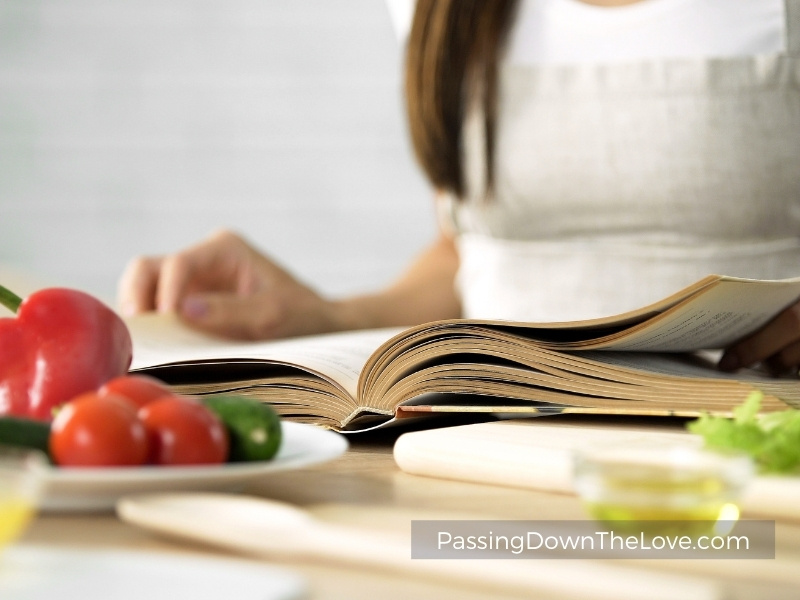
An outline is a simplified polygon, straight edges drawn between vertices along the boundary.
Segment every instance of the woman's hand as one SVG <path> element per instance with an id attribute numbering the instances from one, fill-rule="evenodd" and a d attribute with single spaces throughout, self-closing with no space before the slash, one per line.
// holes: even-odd
<path id="1" fill-rule="evenodd" d="M 228 231 L 221 231 L 193 247 L 169 256 L 135 258 L 127 267 L 119 283 L 118 297 L 122 312 L 127 315 L 149 311 L 174 312 L 191 326 L 214 334 L 241 339 L 266 339 L 330 331 L 341 328 L 334 320 L 334 304 L 326 300 L 260 253 L 239 236 Z"/>
<path id="2" fill-rule="evenodd" d="M 720 370 L 731 371 L 739 368 L 753 366 L 760 363 L 775 375 L 797 372 L 800 365 L 800 301 L 780 313 L 760 330 L 735 344 L 726 350 L 719 363 Z"/>

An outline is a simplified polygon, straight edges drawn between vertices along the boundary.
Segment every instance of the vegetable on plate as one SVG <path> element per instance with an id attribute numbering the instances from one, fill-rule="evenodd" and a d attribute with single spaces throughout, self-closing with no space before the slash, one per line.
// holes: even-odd
<path id="1" fill-rule="evenodd" d="M 37 291 L 23 300 L 0 285 L 0 303 L 15 312 L 17 316 L 0 319 L 0 415 L 11 415 L 49 421 L 61 405 L 83 393 L 93 391 L 110 379 L 127 372 L 132 360 L 132 341 L 126 325 L 116 313 L 94 297 L 81 291 L 62 288 L 50 288 Z"/>
<path id="2" fill-rule="evenodd" d="M 148 457 L 148 440 L 146 428 L 139 419 L 135 408 L 124 398 L 113 396 L 100 397 L 97 392 L 88 392 L 66 403 L 59 411 L 52 423 L 49 448 L 53 461 L 60 466 L 100 467 L 105 466 L 136 466 L 144 464 Z"/>
<path id="3" fill-rule="evenodd" d="M 203 396 L 203 402 L 213 410 L 222 420 L 227 428 L 230 440 L 230 450 L 228 460 L 232 462 L 264 460 L 272 459 L 276 455 L 282 441 L 282 431 L 280 418 L 273 408 L 268 404 L 235 395 Z"/>
<path id="4" fill-rule="evenodd" d="M 228 455 L 229 442 L 225 426 L 213 411 L 193 398 L 174 396 L 159 399 L 146 405 L 139 409 L 138 416 L 147 431 L 148 439 L 148 463 L 158 465 L 218 464 L 225 462 Z"/>

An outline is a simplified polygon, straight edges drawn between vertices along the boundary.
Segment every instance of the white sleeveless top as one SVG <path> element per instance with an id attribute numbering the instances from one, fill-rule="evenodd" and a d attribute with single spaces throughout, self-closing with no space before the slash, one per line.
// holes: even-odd
<path id="1" fill-rule="evenodd" d="M 500 70 L 494 196 L 486 202 L 482 194 L 485 169 L 481 114 L 473 110 L 464 127 L 464 155 L 468 195 L 461 203 L 445 197 L 440 207 L 444 226 L 454 227 L 461 263 L 457 284 L 466 317 L 542 321 L 579 319 L 611 315 L 649 304 L 711 273 L 758 278 L 782 278 L 800 275 L 800 0 L 781 0 L 780 27 L 786 27 L 776 50 L 737 57 L 734 50 L 710 57 L 606 58 L 606 62 L 561 63 L 507 60 Z M 590 10 L 611 11 L 669 2 L 690 12 L 691 0 L 646 0 L 640 5 Z M 576 0 L 551 0 L 569 4 L 577 8 Z M 513 60 L 515 46 L 512 32 L 510 51 Z"/>

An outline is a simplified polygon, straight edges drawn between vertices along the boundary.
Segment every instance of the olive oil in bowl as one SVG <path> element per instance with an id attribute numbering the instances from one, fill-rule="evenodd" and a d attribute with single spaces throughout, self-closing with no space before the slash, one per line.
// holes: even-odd
<path id="1" fill-rule="evenodd" d="M 24 450 L 14 447 L 0 446 L 0 550 L 16 540 L 24 531 L 34 516 L 40 495 L 42 474 L 46 466 L 46 459 L 36 451 Z"/>
<path id="2" fill-rule="evenodd" d="M 647 444 L 643 443 L 591 448 L 579 453 L 575 460 L 574 484 L 590 515 L 595 519 L 621 530 L 637 531 L 649 535 L 676 534 L 694 536 L 728 534 L 739 517 L 737 502 L 743 489 L 753 475 L 752 461 L 747 456 L 721 454 L 703 449 L 694 444 Z"/>

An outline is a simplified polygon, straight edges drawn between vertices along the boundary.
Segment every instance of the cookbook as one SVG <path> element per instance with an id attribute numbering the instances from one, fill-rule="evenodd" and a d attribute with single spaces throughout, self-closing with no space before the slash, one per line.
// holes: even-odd
<path id="1" fill-rule="evenodd" d="M 755 389 L 765 394 L 761 409 L 767 412 L 800 406 L 800 381 L 795 377 L 775 378 L 754 368 L 726 374 L 715 367 L 720 349 L 756 330 L 800 298 L 800 279 L 758 280 L 711 275 L 660 301 L 624 314 L 584 321 L 541 323 L 465 319 L 445 320 L 404 328 L 355 331 L 260 342 L 237 342 L 209 337 L 181 326 L 175 318 L 149 314 L 128 320 L 134 342 L 133 372 L 147 373 L 168 382 L 178 393 L 193 395 L 234 393 L 268 402 L 286 419 L 315 424 L 338 431 L 359 431 L 379 427 L 406 418 L 446 413 L 526 416 L 567 413 L 693 417 L 705 412 L 727 415 Z"/>

